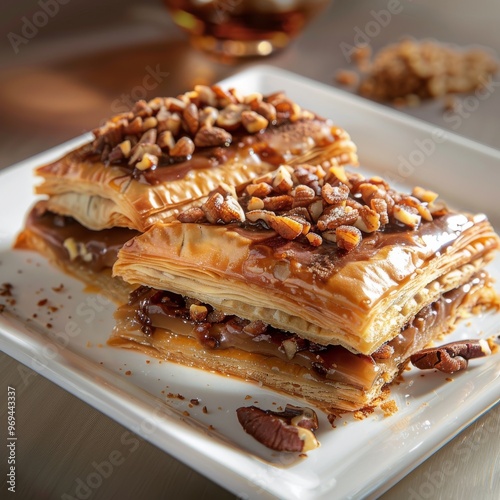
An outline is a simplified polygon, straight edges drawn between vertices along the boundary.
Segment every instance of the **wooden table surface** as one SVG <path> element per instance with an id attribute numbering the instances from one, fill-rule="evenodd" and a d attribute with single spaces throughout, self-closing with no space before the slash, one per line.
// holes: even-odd
<path id="1" fill-rule="evenodd" d="M 261 61 L 249 61 L 235 65 L 220 64 L 191 49 L 184 36 L 173 25 L 159 0 L 59 1 L 56 13 L 21 42 L 10 34 L 22 35 L 25 20 L 34 19 L 44 2 L 22 0 L 2 7 L 0 54 L 0 169 L 94 128 L 111 114 L 124 109 L 134 98 L 177 94 L 197 83 L 215 82 L 243 68 L 262 62 L 287 69 L 333 86 L 336 69 L 349 67 L 341 49 L 343 43 L 354 44 L 356 34 L 365 29 L 376 13 L 391 7 L 397 10 L 369 41 L 374 50 L 409 34 L 417 38 L 429 38 L 464 45 L 479 44 L 500 54 L 499 20 L 500 4 L 495 0 L 381 0 L 337 0 L 286 50 Z M 2 392 L 9 386 L 17 387 L 17 418 L 19 430 L 17 494 L 22 499 L 86 498 L 99 499 L 129 498 L 140 499 L 228 499 L 237 497 L 139 437 L 132 436 L 137 445 L 122 464 L 91 493 L 75 486 L 92 471 L 92 463 L 101 461 L 123 447 L 122 438 L 126 429 L 1 352 L 0 373 Z M 382 495 L 382 499 L 500 499 L 500 408 L 498 404 Z M 500 94 L 497 76 L 488 99 L 466 109 L 453 121 L 447 119 L 441 102 L 433 102 L 401 111 L 500 150 Z M 5 429 L 6 408 L 2 395 L 1 415 L 2 437 Z M 7 490 L 2 458 L 2 499 Z M 154 71 L 154 84 L 144 79 Z M 445 477 L 443 466 L 454 471 Z"/>

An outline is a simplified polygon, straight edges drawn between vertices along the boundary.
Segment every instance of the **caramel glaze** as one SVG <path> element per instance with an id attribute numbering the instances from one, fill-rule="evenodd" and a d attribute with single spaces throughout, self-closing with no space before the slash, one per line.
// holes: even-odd
<path id="1" fill-rule="evenodd" d="M 348 263 L 358 261 L 370 261 L 378 251 L 387 246 L 420 248 L 427 255 L 436 257 L 462 233 L 474 224 L 463 214 L 450 213 L 434 219 L 431 223 L 423 222 L 416 231 L 402 225 L 386 225 L 383 229 L 364 235 L 360 244 L 353 252 L 346 252 L 328 241 L 317 247 L 313 247 L 305 240 L 287 240 L 268 231 L 267 238 L 258 230 L 256 225 L 243 227 L 235 227 L 232 229 L 252 240 L 249 258 L 245 266 L 245 278 L 254 281 L 273 281 L 274 270 L 271 263 L 287 261 L 295 265 L 294 273 L 299 279 L 299 283 L 308 283 L 312 281 L 325 281 L 332 275 L 336 274 Z M 258 273 L 254 273 L 252 269 L 259 269 Z"/>
<path id="2" fill-rule="evenodd" d="M 70 217 L 58 215 L 46 210 L 43 202 L 39 202 L 29 213 L 26 223 L 26 229 L 32 232 L 44 240 L 53 250 L 60 260 L 69 260 L 69 255 L 64 243 L 68 238 L 73 238 L 76 244 L 84 244 L 86 252 L 93 257 L 88 261 L 83 261 L 80 255 L 77 259 L 94 271 L 100 271 L 106 268 L 111 268 L 116 261 L 118 252 L 125 242 L 140 233 L 136 231 L 124 228 L 115 228 L 98 231 L 89 230 Z"/>
<path id="3" fill-rule="evenodd" d="M 143 286 L 131 293 L 129 303 L 119 308 L 116 314 L 118 329 L 123 328 L 129 331 L 140 330 L 147 337 L 154 337 L 156 328 L 160 328 L 196 338 L 202 347 L 208 350 L 235 348 L 248 352 L 277 357 L 285 361 L 307 368 L 312 378 L 349 384 L 367 391 L 384 373 L 397 371 L 411 354 L 422 348 L 436 335 L 449 329 L 450 318 L 455 319 L 471 288 L 484 286 L 488 278 L 485 272 L 479 272 L 469 283 L 444 294 L 439 300 L 421 310 L 399 335 L 371 355 L 356 354 L 341 346 L 324 346 L 258 322 L 250 322 L 234 316 L 215 312 L 210 306 L 206 305 L 209 315 L 220 315 L 212 322 L 191 320 L 189 312 L 190 300 L 172 292 L 160 291 Z M 286 355 L 285 342 L 293 343 L 297 348 L 292 360 Z"/>
<path id="4" fill-rule="evenodd" d="M 276 166 L 287 162 L 286 155 L 292 153 L 299 154 L 310 150 L 314 147 L 323 147 L 343 138 L 343 131 L 333 126 L 328 122 L 318 118 L 313 120 L 300 120 L 294 123 L 288 122 L 266 129 L 256 134 L 250 135 L 241 127 L 237 130 L 231 132 L 233 139 L 231 144 L 225 147 L 213 147 L 197 148 L 194 154 L 188 157 L 171 157 L 163 155 L 158 166 L 145 171 L 134 169 L 127 164 L 126 160 L 112 165 L 124 168 L 126 174 L 142 184 L 156 185 L 181 179 L 194 170 L 214 168 L 225 163 L 238 156 L 245 157 L 249 155 L 257 155 L 261 160 Z M 101 157 L 89 146 L 81 149 L 81 156 L 84 161 L 99 162 Z"/>

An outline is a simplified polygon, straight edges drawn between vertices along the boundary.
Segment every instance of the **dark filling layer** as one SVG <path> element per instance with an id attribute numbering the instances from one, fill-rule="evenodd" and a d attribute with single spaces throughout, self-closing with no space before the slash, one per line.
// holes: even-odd
<path id="1" fill-rule="evenodd" d="M 236 348 L 246 351 L 274 357 L 308 368 L 314 378 L 348 383 L 366 390 L 370 389 L 377 379 L 388 372 L 396 372 L 410 354 L 422 348 L 439 333 L 448 328 L 450 319 L 454 319 L 471 287 L 483 286 L 488 276 L 481 272 L 469 283 L 444 294 L 439 300 L 421 310 L 396 338 L 385 344 L 370 356 L 354 353 L 341 346 L 336 345 L 324 346 L 269 326 L 260 321 L 251 322 L 232 315 L 225 315 L 211 307 L 170 292 L 154 290 L 148 287 L 140 287 L 131 294 L 128 305 L 122 306 L 116 313 L 117 323 L 124 322 L 127 330 L 140 330 L 147 336 L 154 337 L 156 328 L 169 330 L 196 338 L 203 347 L 209 350 Z M 192 318 L 194 314 L 205 315 L 198 320 Z M 178 328 L 182 322 L 184 328 Z"/>
<path id="2" fill-rule="evenodd" d="M 26 223 L 26 229 L 44 240 L 51 248 L 59 260 L 75 260 L 87 266 L 94 271 L 100 271 L 106 268 L 112 268 L 117 258 L 118 252 L 125 242 L 140 233 L 126 228 L 116 228 L 94 231 L 87 229 L 72 218 L 55 214 L 44 209 L 42 203 L 35 206 L 29 214 Z M 78 255 L 70 254 L 69 248 L 77 249 Z"/>

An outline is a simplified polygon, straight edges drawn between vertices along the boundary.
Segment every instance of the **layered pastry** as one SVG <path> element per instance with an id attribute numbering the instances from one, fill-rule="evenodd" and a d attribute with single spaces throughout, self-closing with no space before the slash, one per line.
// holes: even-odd
<path id="1" fill-rule="evenodd" d="M 476 309 L 498 307 L 498 298 L 484 266 L 492 259 L 500 241 L 485 216 L 454 212 L 437 200 L 437 194 L 416 186 L 411 194 L 399 193 L 379 177 L 366 178 L 337 166 L 328 167 L 301 165 L 285 166 L 234 189 L 224 186 L 214 190 L 200 206 L 193 206 L 181 213 L 176 221 L 158 224 L 123 245 L 113 269 L 115 275 L 138 287 L 130 296 L 128 303 L 116 310 L 117 323 L 110 344 L 139 350 L 188 365 L 240 377 L 307 400 L 311 404 L 324 409 L 355 410 L 368 404 L 401 372 L 410 356 L 453 328 L 458 320 Z"/>
<path id="2" fill-rule="evenodd" d="M 196 86 L 194 90 L 173 98 L 156 98 L 148 102 L 139 101 L 130 112 L 119 114 L 94 131 L 94 140 L 51 163 L 37 168 L 35 174 L 44 180 L 35 191 L 47 198 L 33 209 L 15 247 L 36 249 L 65 271 L 92 285 L 120 303 L 126 300 L 130 288 L 119 279 L 111 280 L 111 268 L 119 247 L 139 231 L 144 231 L 155 222 L 175 219 L 179 212 L 192 204 L 197 203 L 221 182 L 237 184 L 274 170 L 281 162 L 292 164 L 303 161 L 330 166 L 357 164 L 356 148 L 346 132 L 329 121 L 303 109 L 281 92 L 266 96 L 256 93 L 241 96 L 235 89 L 225 90 L 218 86 Z"/>
<path id="3" fill-rule="evenodd" d="M 87 228 L 97 230 L 119 226 L 144 231 L 155 222 L 172 220 L 186 207 L 207 194 L 222 182 L 236 185 L 275 169 L 282 163 L 293 164 L 306 161 L 315 164 L 357 164 L 356 149 L 346 131 L 302 108 L 281 92 L 265 97 L 257 93 L 243 96 L 234 90 L 224 90 L 220 87 L 196 86 L 194 90 L 173 98 L 156 98 L 148 102 L 139 101 L 130 112 L 119 114 L 93 133 L 96 139 L 59 159 L 36 170 L 36 175 L 42 177 L 43 183 L 36 188 L 36 193 L 48 196 L 47 209 L 53 212 L 73 217 Z"/>
<path id="4" fill-rule="evenodd" d="M 96 231 L 91 230 L 80 224 L 72 217 L 56 214 L 48 210 L 46 201 L 38 201 L 31 210 L 26 219 L 24 228 L 17 238 L 15 244 L 15 248 L 33 250 L 44 256 L 54 265 L 66 273 L 78 279 L 87 285 L 91 291 L 101 293 L 118 304 L 122 304 L 127 301 L 128 295 L 134 288 L 119 278 L 113 278 L 111 271 L 116 260 L 119 249 L 129 240 L 140 232 L 126 228 L 113 228 Z"/>

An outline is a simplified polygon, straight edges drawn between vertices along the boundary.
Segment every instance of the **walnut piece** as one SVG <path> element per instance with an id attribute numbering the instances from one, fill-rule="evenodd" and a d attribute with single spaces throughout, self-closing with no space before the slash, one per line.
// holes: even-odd
<path id="1" fill-rule="evenodd" d="M 275 412 L 268 410 L 263 410 L 255 406 L 241 407 L 236 410 L 238 419 L 244 430 L 262 444 L 273 450 L 283 452 L 306 452 L 316 448 L 320 445 L 313 432 L 318 428 L 318 421 L 316 413 L 311 408 L 301 408 L 287 404 L 284 412 Z"/>

